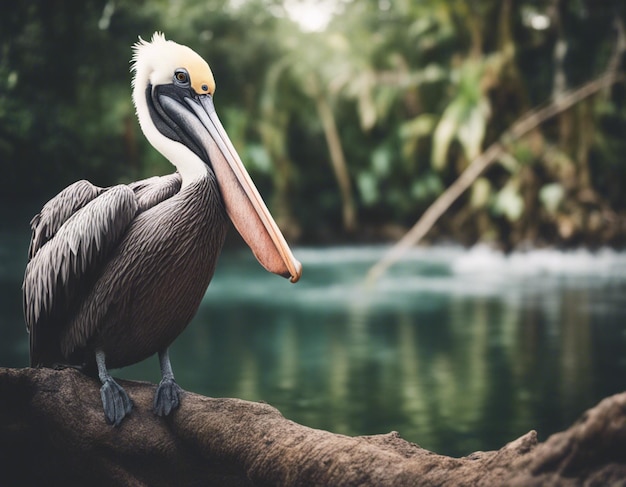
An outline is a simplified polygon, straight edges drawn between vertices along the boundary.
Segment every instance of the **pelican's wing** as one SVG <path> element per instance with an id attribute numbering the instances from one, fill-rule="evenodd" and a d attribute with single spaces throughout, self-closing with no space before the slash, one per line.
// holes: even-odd
<path id="1" fill-rule="evenodd" d="M 52 238 L 69 217 L 103 192 L 105 189 L 93 185 L 89 182 L 85 180 L 80 180 L 64 189 L 55 197 L 45 204 L 41 211 L 31 221 L 32 236 L 29 249 L 29 261 L 45 243 Z"/>
<path id="2" fill-rule="evenodd" d="M 181 190 L 182 179 L 179 173 L 173 173 L 173 174 L 160 177 L 156 176 L 128 184 L 135 193 L 139 207 L 139 211 L 144 211 L 168 199 L 176 194 Z"/>
<path id="3" fill-rule="evenodd" d="M 69 188 L 45 206 L 33 227 L 32 255 L 26 269 L 23 286 L 25 320 L 30 333 L 31 365 L 48 365 L 63 360 L 59 343 L 59 333 L 67 321 L 72 310 L 86 294 L 90 285 L 97 276 L 98 270 L 118 243 L 138 211 L 136 195 L 128 186 L 120 185 L 100 191 L 100 195 L 83 205 L 71 200 Z M 66 208 L 60 208 L 63 200 L 71 207 L 78 208 L 73 214 Z"/>

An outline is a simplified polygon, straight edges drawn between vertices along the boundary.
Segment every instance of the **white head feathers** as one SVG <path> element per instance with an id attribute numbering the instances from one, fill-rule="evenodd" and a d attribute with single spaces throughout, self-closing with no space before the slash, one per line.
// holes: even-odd
<path id="1" fill-rule="evenodd" d="M 133 88 L 139 88 L 144 91 L 149 82 L 152 86 L 170 83 L 176 69 L 185 68 L 191 78 L 191 85 L 198 94 L 215 93 L 215 82 L 211 71 L 206 61 L 191 49 L 187 47 L 166 39 L 164 33 L 154 32 L 151 41 L 146 41 L 139 37 L 139 41 L 133 45 L 133 52 L 131 70 L 135 73 L 132 83 Z"/>
<path id="2" fill-rule="evenodd" d="M 147 89 L 173 83 L 175 74 L 181 69 L 186 71 L 189 79 L 190 87 L 198 95 L 214 94 L 215 88 L 215 82 L 211 71 L 206 61 L 191 49 L 187 47 L 165 39 L 164 33 L 155 32 L 150 42 L 140 39 L 133 47 L 133 52 L 131 69 L 134 73 L 132 84 L 133 90 L 132 96 L 140 126 L 146 137 L 152 145 L 177 167 L 183 178 L 183 186 L 195 178 L 206 174 L 205 164 L 188 148 L 178 142 L 169 139 L 159 132 L 151 117 L 147 97 Z"/>

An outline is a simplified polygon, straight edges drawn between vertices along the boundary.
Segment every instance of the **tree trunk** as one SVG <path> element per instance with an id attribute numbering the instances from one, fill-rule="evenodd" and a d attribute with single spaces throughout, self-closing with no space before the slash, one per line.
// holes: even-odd
<path id="1" fill-rule="evenodd" d="M 272 406 L 235 399 L 215 399 L 185 392 L 180 409 L 165 419 L 156 417 L 151 410 L 155 386 L 147 383 L 120 381 L 134 402 L 134 410 L 117 429 L 105 423 L 101 406 L 98 381 L 72 369 L 0 369 L 0 485 L 32 485 L 269 486 L 425 486 L 560 485 L 623 485 L 626 472 L 626 393 L 605 399 L 566 431 L 553 435 L 544 443 L 537 443 L 536 433 L 532 431 L 496 451 L 476 452 L 461 458 L 452 458 L 432 453 L 404 440 L 395 432 L 373 436 L 349 437 L 306 427 L 287 420 Z"/>
<path id="2" fill-rule="evenodd" d="M 357 218 L 355 206 L 349 174 L 338 130 L 332 110 L 323 94 L 318 92 L 314 95 L 317 111 L 321 121 L 330 156 L 331 163 L 340 191 L 342 206 L 342 219 L 344 228 L 348 233 L 352 233 L 356 230 L 357 224 Z"/>

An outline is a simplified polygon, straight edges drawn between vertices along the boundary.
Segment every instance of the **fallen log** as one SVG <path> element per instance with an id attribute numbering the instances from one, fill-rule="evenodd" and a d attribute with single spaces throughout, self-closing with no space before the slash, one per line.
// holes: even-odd
<path id="1" fill-rule="evenodd" d="M 350 437 L 303 426 L 286 419 L 274 408 L 266 404 L 233 399 L 210 398 L 186 392 L 180 408 L 164 420 L 150 411 L 156 386 L 150 383 L 119 380 L 134 402 L 133 412 L 116 429 L 105 423 L 101 406 L 98 381 L 75 370 L 27 369 L 0 369 L 0 485 L 16 486 L 29 485 L 278 486 L 480 486 L 509 485 L 526 486 L 624 485 L 626 481 L 626 393 L 609 397 L 587 412 L 570 428 L 539 443 L 535 431 L 530 432 L 495 451 L 472 453 L 462 459 L 442 456 L 405 441 L 396 431 L 383 435 Z"/>

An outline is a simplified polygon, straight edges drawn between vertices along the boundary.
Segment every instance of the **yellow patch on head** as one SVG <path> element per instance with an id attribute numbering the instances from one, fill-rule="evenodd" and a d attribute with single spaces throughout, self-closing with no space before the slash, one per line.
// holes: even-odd
<path id="1" fill-rule="evenodd" d="M 171 83 L 177 69 L 184 68 L 189 75 L 191 86 L 197 94 L 215 94 L 215 83 L 213 75 L 209 66 L 205 60 L 190 48 L 165 39 L 164 34 L 156 32 L 149 43 L 142 39 L 133 46 L 134 53 L 132 68 L 135 72 L 134 85 L 139 77 L 142 83 L 150 83 L 154 85 Z"/>
<path id="2" fill-rule="evenodd" d="M 191 86 L 197 94 L 213 94 L 215 90 L 215 82 L 209 66 L 200 56 L 190 49 L 188 49 L 188 52 L 184 59 L 179 67 L 186 69 L 189 74 Z"/>

